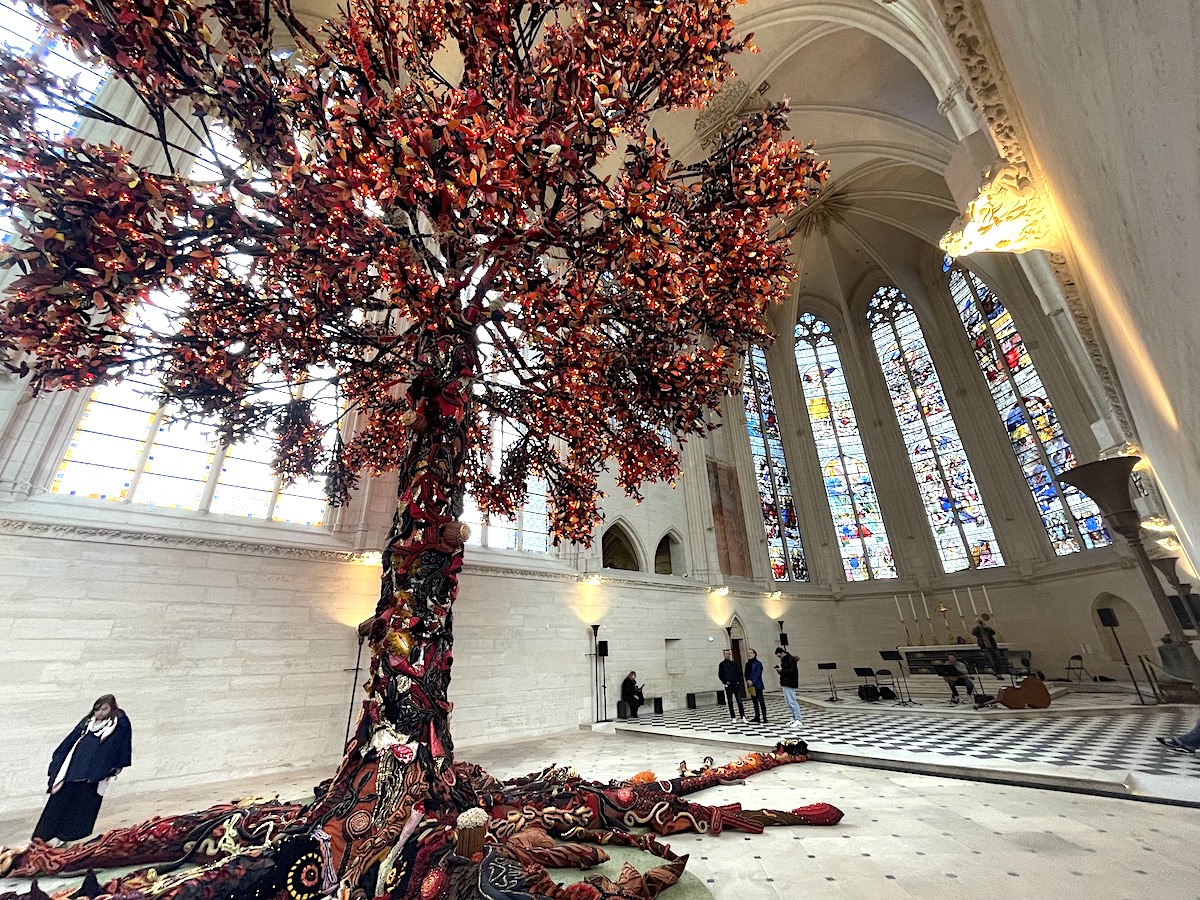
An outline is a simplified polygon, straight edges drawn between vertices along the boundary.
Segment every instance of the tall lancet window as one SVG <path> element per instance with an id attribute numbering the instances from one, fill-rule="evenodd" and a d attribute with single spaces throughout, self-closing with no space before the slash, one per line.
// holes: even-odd
<path id="1" fill-rule="evenodd" d="M 891 286 L 878 289 L 869 305 L 868 322 L 941 560 L 946 572 L 1004 565 L 1003 559 L 916 314 L 901 291 Z"/>
<path id="2" fill-rule="evenodd" d="M 839 354 L 827 323 L 808 313 L 801 315 L 795 330 L 795 356 L 846 578 L 851 581 L 896 577 L 896 571 Z"/>
<path id="3" fill-rule="evenodd" d="M 993 291 L 977 276 L 946 258 L 943 266 L 956 307 L 1028 485 L 1056 555 L 1063 555 L 1112 543 L 1102 524 L 1100 512 L 1092 500 L 1074 488 L 1060 489 L 1053 477 L 1074 465 L 1074 455 L 1024 343 L 1009 312 Z"/>
<path id="4" fill-rule="evenodd" d="M 786 462 L 784 456 L 770 381 L 764 353 L 758 348 L 752 348 L 747 357 L 743 378 L 743 391 L 748 429 L 769 554 L 775 581 L 808 581 L 809 577 Z"/>

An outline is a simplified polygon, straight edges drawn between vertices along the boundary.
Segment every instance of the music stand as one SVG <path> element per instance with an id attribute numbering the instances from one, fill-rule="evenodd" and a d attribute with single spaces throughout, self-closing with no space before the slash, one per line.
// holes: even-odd
<path id="1" fill-rule="evenodd" d="M 899 679 L 899 697 L 894 705 L 899 706 L 921 705 L 912 699 L 911 692 L 907 682 L 903 655 L 897 650 L 879 650 L 880 658 L 886 661 L 898 663 Z"/>
<path id="2" fill-rule="evenodd" d="M 837 662 L 829 662 L 827 663 L 817 663 L 817 669 L 827 671 L 829 684 L 831 691 L 831 695 L 826 702 L 841 702 L 841 698 L 838 697 L 837 693 L 836 686 L 832 672 L 837 669 Z"/>
<path id="3" fill-rule="evenodd" d="M 869 667 L 852 667 L 855 675 L 864 679 L 864 686 L 872 682 L 868 680 L 874 680 L 875 676 L 874 669 Z M 866 700 L 862 686 L 859 687 L 859 696 L 860 700 Z"/>

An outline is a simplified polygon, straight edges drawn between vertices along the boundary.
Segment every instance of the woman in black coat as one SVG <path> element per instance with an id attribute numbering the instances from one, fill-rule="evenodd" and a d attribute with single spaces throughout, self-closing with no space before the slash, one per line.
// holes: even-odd
<path id="1" fill-rule="evenodd" d="M 55 750 L 48 771 L 48 800 L 32 837 L 53 843 L 77 840 L 91 835 L 108 782 L 131 763 L 131 727 L 128 717 L 118 706 L 114 696 L 106 694 L 97 699 L 90 715 L 81 720 Z"/>

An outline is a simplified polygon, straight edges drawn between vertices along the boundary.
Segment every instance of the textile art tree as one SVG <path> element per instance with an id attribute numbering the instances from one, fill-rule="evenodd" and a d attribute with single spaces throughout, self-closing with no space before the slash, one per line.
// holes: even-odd
<path id="1" fill-rule="evenodd" d="M 827 175 L 810 148 L 786 137 L 785 103 L 749 116 L 728 131 L 707 157 L 688 163 L 675 159 L 648 123 L 654 113 L 703 103 L 731 73 L 728 55 L 745 49 L 723 0 L 350 0 L 338 20 L 311 30 L 286 0 L 43 0 L 34 7 L 89 61 L 108 70 L 137 99 L 122 116 L 96 104 L 30 59 L 4 58 L 0 75 L 0 198 L 16 221 L 17 238 L 3 261 L 16 270 L 0 313 L 0 356 L 36 391 L 86 388 L 131 374 L 161 373 L 162 396 L 214 423 L 228 442 L 265 431 L 275 435 L 275 468 L 285 479 L 325 474 L 331 502 L 344 502 L 362 475 L 398 469 L 400 487 L 375 617 L 364 625 L 373 657 L 358 728 L 323 800 L 279 816 L 284 830 L 271 841 L 164 887 L 131 881 L 116 889 L 183 896 L 266 896 L 285 890 L 300 900 L 343 882 L 370 895 L 416 896 L 445 859 L 445 817 L 479 804 L 478 785 L 455 766 L 448 720 L 453 605 L 466 534 L 458 518 L 469 486 L 483 511 L 506 515 L 520 506 L 531 474 L 547 482 L 555 538 L 587 543 L 598 514 L 598 474 L 611 461 L 624 491 L 678 474 L 678 457 L 661 430 L 680 437 L 706 432 L 706 417 L 737 384 L 737 366 L 749 347 L 770 340 L 764 307 L 785 294 L 792 273 L 783 221 Z M 106 123 L 117 144 L 47 137 L 35 127 L 48 106 Z M 487 426 L 498 415 L 518 429 L 496 472 L 488 467 Z M 216 177 L 187 177 L 190 161 L 216 160 Z M 240 161 L 223 163 L 217 136 L 236 145 Z M 180 298 L 178 316 L 156 314 L 165 297 Z M 711 827 L 721 810 L 691 807 Z M 336 422 L 317 414 L 330 406 L 343 411 Z"/>

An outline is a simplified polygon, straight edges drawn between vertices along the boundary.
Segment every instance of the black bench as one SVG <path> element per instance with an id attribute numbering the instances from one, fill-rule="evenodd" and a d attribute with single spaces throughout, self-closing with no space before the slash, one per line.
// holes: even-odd
<path id="1" fill-rule="evenodd" d="M 645 699 L 644 706 L 648 706 L 652 709 L 653 714 L 660 715 L 663 713 L 663 697 L 650 697 Z M 618 700 L 617 705 L 617 714 L 618 718 L 625 719 L 631 718 L 628 702 L 622 700 Z"/>
<path id="2" fill-rule="evenodd" d="M 726 704 L 725 690 L 717 690 L 713 691 L 708 690 L 704 691 L 686 693 L 686 704 L 687 708 L 693 710 L 697 709 L 700 704 L 697 698 L 702 698 L 706 699 L 710 695 L 715 695 L 715 705 L 722 706 Z"/>

